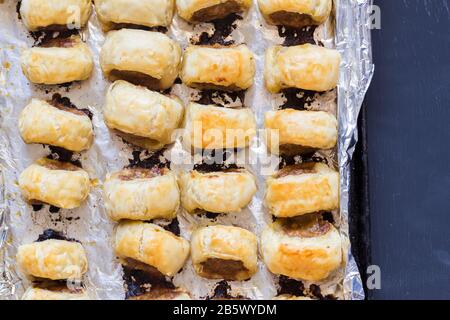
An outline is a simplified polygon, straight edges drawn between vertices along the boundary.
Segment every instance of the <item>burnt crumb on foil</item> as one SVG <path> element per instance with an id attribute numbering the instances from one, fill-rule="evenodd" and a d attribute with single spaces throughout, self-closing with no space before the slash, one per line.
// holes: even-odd
<path id="1" fill-rule="evenodd" d="M 162 226 L 164 229 L 171 232 L 177 236 L 180 236 L 181 233 L 178 219 L 176 218 L 175 217 L 169 224 Z"/>
<path id="2" fill-rule="evenodd" d="M 318 26 L 308 26 L 301 28 L 297 28 L 282 26 L 277 26 L 278 30 L 278 35 L 282 38 L 284 38 L 283 46 L 293 46 L 307 44 L 311 44 L 315 45 L 317 44 L 314 38 L 314 33 L 317 27 Z"/>
<path id="3" fill-rule="evenodd" d="M 236 42 L 233 40 L 226 40 L 237 27 L 237 21 L 243 19 L 241 15 L 233 13 L 222 19 L 219 19 L 211 21 L 213 25 L 214 31 L 212 35 L 207 32 L 202 32 L 201 34 L 190 39 L 191 44 L 196 45 L 214 45 L 229 46 L 234 44 Z"/>
<path id="4" fill-rule="evenodd" d="M 233 296 L 230 294 L 231 288 L 227 281 L 223 280 L 223 281 L 218 282 L 216 286 L 212 295 L 205 298 L 205 300 L 246 300 L 249 299 L 245 297 L 240 295 L 236 296 Z"/>
<path id="5" fill-rule="evenodd" d="M 213 172 L 217 172 L 229 170 L 233 170 L 242 169 L 237 164 L 233 163 L 229 163 L 227 162 L 234 154 L 236 150 L 229 150 L 226 149 L 222 150 L 218 150 L 204 151 L 202 159 L 200 163 L 194 165 L 194 170 L 205 173 Z"/>
<path id="6" fill-rule="evenodd" d="M 77 155 L 73 152 L 60 147 L 53 146 L 49 146 L 50 152 L 50 154 L 46 157 L 51 160 L 55 160 L 63 162 L 68 162 L 82 169 L 82 165 L 79 159 L 80 154 L 79 156 L 77 153 Z"/>
<path id="7" fill-rule="evenodd" d="M 323 296 L 321 292 L 321 290 L 319 286 L 314 284 L 311 284 L 309 288 L 309 292 L 312 296 L 317 298 L 321 300 L 337 300 L 337 298 L 333 295 L 330 294 L 330 295 Z"/>
<path id="8" fill-rule="evenodd" d="M 328 163 L 327 159 L 319 156 L 317 156 L 315 152 L 311 152 L 313 153 L 309 153 L 301 155 L 281 155 L 279 159 L 280 159 L 280 162 L 278 168 L 279 170 L 284 168 L 285 167 L 301 163 L 310 163 L 308 162 L 321 163 L 328 164 Z"/>
<path id="9" fill-rule="evenodd" d="M 32 46 L 33 47 L 45 46 L 46 45 L 52 42 L 56 39 L 65 39 L 69 38 L 74 35 L 78 35 L 81 36 L 80 31 L 76 29 L 68 29 L 66 30 L 57 31 L 47 30 L 42 30 L 30 32 L 30 36 L 33 38 L 34 42 Z"/>
<path id="10" fill-rule="evenodd" d="M 320 95 L 321 93 L 314 91 L 303 90 L 294 88 L 289 88 L 291 89 L 286 89 L 282 91 L 282 97 L 287 100 L 278 108 L 281 109 L 288 109 L 303 110 L 307 110 L 307 107 L 310 107 L 316 98 L 316 95 Z"/>
<path id="11" fill-rule="evenodd" d="M 16 6 L 16 10 L 18 19 L 20 20 L 22 19 L 20 11 L 22 0 L 18 0 Z"/>
<path id="12" fill-rule="evenodd" d="M 151 154 L 147 151 L 142 151 L 136 150 L 132 152 L 132 159 L 129 159 L 129 165 L 125 168 L 138 168 L 151 169 L 156 167 L 161 169 L 164 168 L 170 168 L 170 162 L 164 155 L 165 149 L 163 149 Z"/>
<path id="13" fill-rule="evenodd" d="M 123 265 L 123 279 L 125 283 L 126 295 L 126 299 L 133 297 L 137 297 L 149 292 L 151 288 L 152 289 L 168 289 L 173 290 L 176 288 L 172 282 L 167 280 L 163 275 L 155 273 L 146 272 L 142 270 L 133 269 L 127 266 Z"/>
<path id="14" fill-rule="evenodd" d="M 155 26 L 153 27 L 140 25 L 129 23 L 114 23 L 108 28 L 111 30 L 118 30 L 126 28 L 127 29 L 133 29 L 149 31 L 164 33 L 168 33 L 168 28 L 163 26 Z"/>
<path id="15" fill-rule="evenodd" d="M 85 108 L 81 109 L 74 105 L 68 97 L 63 97 L 58 93 L 53 94 L 53 95 L 51 99 L 51 103 L 56 106 L 61 106 L 65 108 L 72 109 L 83 112 L 85 114 L 92 120 L 93 118 L 93 114 L 89 109 Z"/>
<path id="16" fill-rule="evenodd" d="M 286 276 L 279 276 L 279 280 L 278 282 L 279 288 L 277 292 L 277 295 L 281 295 L 286 294 L 296 296 L 305 296 L 304 292 L 305 288 L 303 283 L 300 281 L 290 278 Z"/>
<path id="17" fill-rule="evenodd" d="M 245 95 L 246 91 L 244 90 L 233 92 L 228 92 L 217 90 L 201 90 L 198 94 L 198 98 L 194 98 L 193 101 L 200 104 L 207 105 L 214 105 L 224 107 L 235 105 L 239 107 L 244 107 L 245 103 Z"/>
<path id="18" fill-rule="evenodd" d="M 61 232 L 51 229 L 45 229 L 42 234 L 37 237 L 39 238 L 35 241 L 38 242 L 42 242 L 48 240 L 63 240 L 72 242 L 76 242 L 80 243 L 81 242 L 77 240 L 72 238 L 69 238 L 66 236 Z"/>
<path id="19" fill-rule="evenodd" d="M 35 212 L 37 212 L 43 209 L 44 205 L 42 204 L 32 204 L 32 210 Z"/>

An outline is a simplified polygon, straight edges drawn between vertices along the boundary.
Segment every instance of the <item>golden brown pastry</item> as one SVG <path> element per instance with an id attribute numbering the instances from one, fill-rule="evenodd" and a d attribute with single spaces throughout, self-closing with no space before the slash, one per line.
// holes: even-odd
<path id="1" fill-rule="evenodd" d="M 22 245 L 18 249 L 16 260 L 17 264 L 25 274 L 35 277 L 53 280 L 74 279 L 81 279 L 82 275 L 87 272 L 88 264 L 84 248 L 80 243 L 63 240 L 50 239 L 45 241 Z"/>
<path id="2" fill-rule="evenodd" d="M 82 169 L 70 163 L 59 162 L 59 161 L 42 158 L 37 161 L 22 172 L 19 178 L 19 186 L 25 199 L 31 203 L 46 203 L 64 209 L 73 209 L 79 207 L 83 201 L 87 198 L 91 185 L 88 173 Z"/>
<path id="3" fill-rule="evenodd" d="M 253 112 L 249 109 L 235 109 L 219 107 L 211 105 L 202 105 L 195 103 L 191 103 L 186 111 L 185 124 L 185 128 L 183 136 L 183 142 L 186 147 L 191 147 L 195 149 L 222 149 L 245 148 L 248 146 L 256 134 L 256 124 Z"/>
<path id="4" fill-rule="evenodd" d="M 255 65 L 253 53 L 244 45 L 240 45 L 233 47 L 223 47 L 189 46 L 185 51 L 180 76 L 184 84 L 191 87 L 195 87 L 207 89 L 217 89 L 234 91 L 245 90 L 252 86 L 255 73 Z"/>
<path id="5" fill-rule="evenodd" d="M 151 91 L 144 87 L 134 85 L 125 81 L 120 80 L 113 83 L 109 89 L 106 98 L 106 103 L 103 110 L 105 122 L 109 128 L 117 130 L 128 135 L 135 144 L 152 150 L 161 148 L 173 141 L 172 133 L 181 125 L 184 109 L 180 100 L 176 98 L 171 98 L 157 92 Z M 146 145 L 140 142 L 147 141 Z M 136 139 L 132 139 L 133 135 Z"/>
<path id="6" fill-rule="evenodd" d="M 31 31 L 35 31 L 44 29 L 49 30 L 63 30 L 83 27 L 87 22 L 90 16 L 92 9 L 92 5 L 90 0 L 22 0 L 20 4 L 20 16 L 27 29 Z"/>
<path id="7" fill-rule="evenodd" d="M 240 211 L 249 204 L 257 190 L 255 178 L 252 174 L 245 170 L 241 169 L 231 170 L 232 169 L 221 172 L 214 172 L 204 173 L 196 171 L 182 173 L 180 178 L 181 196 L 182 207 L 189 212 L 193 213 L 197 210 L 202 210 L 215 213 L 228 213 Z"/>
<path id="8" fill-rule="evenodd" d="M 189 242 L 154 224 L 134 221 L 129 221 L 120 223 L 116 231 L 115 244 L 115 250 L 117 255 L 128 263 L 128 260 L 140 262 L 155 268 L 162 274 L 166 276 L 174 276 L 184 265 L 189 254 Z"/>
<path id="9" fill-rule="evenodd" d="M 193 265 L 195 270 L 200 276 L 211 279 L 220 279 L 240 281 L 250 279 L 257 270 L 257 238 L 252 232 L 238 227 L 220 225 L 198 228 L 192 235 L 191 240 L 191 252 Z"/>
<path id="10" fill-rule="evenodd" d="M 83 291 L 71 291 L 67 289 L 61 290 L 46 289 L 42 288 L 34 287 L 29 287 L 26 291 L 22 297 L 22 300 L 91 300 L 87 293 Z"/>
<path id="11" fill-rule="evenodd" d="M 268 227 L 264 230 L 261 236 L 261 248 L 264 260 L 268 268 L 272 273 L 284 275 L 296 279 L 311 281 L 319 281 L 326 278 L 342 264 L 343 256 L 342 241 L 339 232 L 331 223 L 322 220 L 318 214 L 313 214 L 291 219 L 279 220 Z"/>
<path id="12" fill-rule="evenodd" d="M 164 169 L 155 168 L 151 169 L 135 168 L 129 168 L 112 174 L 108 174 L 104 186 L 104 195 L 105 207 L 111 219 L 117 221 L 122 219 L 139 220 L 147 221 L 160 218 L 169 219 L 175 218 L 180 202 L 180 194 L 175 174 L 168 169 Z"/>
<path id="13" fill-rule="evenodd" d="M 305 163 L 284 168 L 267 180 L 267 189 L 265 197 L 265 203 L 271 214 L 277 217 L 291 217 L 298 216 L 319 211 L 330 211 L 339 208 L 339 174 L 324 164 L 320 163 Z"/>
<path id="14" fill-rule="evenodd" d="M 319 25 L 325 22 L 331 13 L 332 5 L 332 0 L 258 0 L 260 10 L 266 20 L 269 24 L 291 26 L 289 27 L 300 28 L 312 25 Z"/>
<path id="15" fill-rule="evenodd" d="M 266 51 L 265 72 L 265 78 L 267 89 L 272 93 L 277 93 L 283 89 L 291 88 L 295 88 L 322 92 L 330 90 L 336 87 L 339 79 L 340 53 L 336 50 L 308 44 L 288 47 L 278 46 L 271 47 Z"/>
<path id="16" fill-rule="evenodd" d="M 168 27 L 171 23 L 174 11 L 174 0 L 94 0 L 96 12 L 99 19 L 106 30 L 113 29 L 123 26 L 132 25 L 137 25 L 149 27 L 154 27 L 159 26 Z"/>
<path id="17" fill-rule="evenodd" d="M 106 39 L 101 51 L 100 62 L 103 71 L 110 80 L 115 80 L 122 79 L 135 84 L 144 85 L 151 89 L 162 90 L 170 88 L 173 84 L 178 75 L 181 59 L 181 48 L 179 44 L 164 34 L 157 32 L 129 29 L 122 29 L 117 31 L 111 31 L 107 34 Z"/>
<path id="18" fill-rule="evenodd" d="M 32 144 L 46 144 L 63 148 L 71 151 L 78 152 L 89 149 L 92 144 L 94 135 L 92 122 L 89 117 L 82 111 L 74 108 L 70 108 L 49 102 L 37 99 L 32 99 L 30 103 L 24 108 L 19 117 L 19 131 L 25 143 Z"/>
<path id="19" fill-rule="evenodd" d="M 189 22 L 196 23 L 211 21 L 217 19 L 225 18 L 227 16 L 232 13 L 236 13 L 246 11 L 252 6 L 252 0 L 176 0 L 178 15 Z"/>
<path id="20" fill-rule="evenodd" d="M 21 58 L 22 71 L 29 81 L 36 84 L 41 84 L 52 85 L 68 83 L 75 81 L 80 81 L 88 79 L 92 72 L 94 64 L 92 54 L 88 46 L 76 35 L 66 39 L 59 39 L 49 42 L 46 46 L 34 47 L 26 50 L 22 53 Z"/>
<path id="21" fill-rule="evenodd" d="M 338 133 L 338 124 L 335 116 L 326 112 L 320 111 L 302 111 L 290 109 L 275 111 L 270 111 L 265 114 L 265 126 L 268 130 L 267 135 L 267 144 L 270 151 L 275 154 L 284 153 L 290 153 L 309 152 L 318 149 L 330 149 L 336 146 Z"/>

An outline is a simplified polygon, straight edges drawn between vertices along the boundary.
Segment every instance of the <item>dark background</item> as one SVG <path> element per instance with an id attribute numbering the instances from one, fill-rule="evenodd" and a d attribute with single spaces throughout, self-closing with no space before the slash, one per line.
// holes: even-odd
<path id="1" fill-rule="evenodd" d="M 370 299 L 450 299 L 450 0 L 375 0 L 375 4 L 381 7 L 381 30 L 372 30 L 373 55 L 376 68 L 375 75 L 366 99 L 361 120 L 362 126 L 361 143 L 358 148 L 355 166 L 360 174 L 355 179 L 355 187 L 364 194 L 364 189 L 368 187 L 368 197 L 361 196 L 359 207 L 362 218 L 352 224 L 370 236 L 370 240 L 359 238 L 355 247 L 356 255 L 360 255 L 360 265 L 375 264 L 381 267 L 381 290 L 371 290 L 368 295 Z M 364 180 L 365 160 L 368 164 L 369 179 L 367 185 Z M 370 204 L 370 219 L 364 219 L 366 204 Z M 368 255 L 364 256 L 359 249 L 365 249 Z"/>

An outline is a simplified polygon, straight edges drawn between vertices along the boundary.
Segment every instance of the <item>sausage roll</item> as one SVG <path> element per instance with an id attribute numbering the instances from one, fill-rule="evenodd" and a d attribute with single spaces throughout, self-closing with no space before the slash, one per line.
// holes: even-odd
<path id="1" fill-rule="evenodd" d="M 20 246 L 17 253 L 16 260 L 18 265 L 25 274 L 38 278 L 43 278 L 52 280 L 75 279 L 81 279 L 82 275 L 87 272 L 88 264 L 84 248 L 80 243 L 63 240 L 58 240 L 52 239 L 41 242 L 37 242 Z"/>
<path id="2" fill-rule="evenodd" d="M 182 205 L 188 212 L 193 213 L 197 210 L 202 210 L 215 213 L 224 213 L 239 212 L 243 208 L 249 204 L 257 190 L 255 178 L 252 174 L 245 170 L 228 170 L 224 172 L 212 172 L 204 173 L 196 171 L 181 174 L 180 180 Z"/>
<path id="3" fill-rule="evenodd" d="M 336 87 L 339 77 L 340 55 L 337 50 L 331 49 L 309 44 L 289 47 L 275 46 L 268 49 L 266 53 L 265 70 L 265 79 L 268 90 L 272 93 L 276 93 L 284 89 L 291 88 L 295 88 L 322 92 L 330 90 Z"/>
<path id="4" fill-rule="evenodd" d="M 244 90 L 249 88 L 253 83 L 255 72 L 255 64 L 253 54 L 245 44 L 233 47 L 223 47 L 219 48 L 202 46 L 189 46 L 185 51 L 183 58 L 182 70 L 180 76 L 184 84 L 191 87 L 197 87 L 205 89 L 216 89 L 234 91 Z"/>
<path id="5" fill-rule="evenodd" d="M 104 186 L 104 198 L 106 210 L 111 218 L 116 221 L 123 219 L 138 220 L 143 220 L 145 221 L 159 218 L 170 219 L 175 218 L 180 202 L 180 195 L 176 177 L 169 169 L 162 169 L 156 168 L 152 169 L 134 168 L 130 168 L 112 174 L 108 174 Z"/>
<path id="6" fill-rule="evenodd" d="M 109 89 L 106 98 L 106 102 L 103 113 L 106 124 L 111 129 L 115 129 L 130 136 L 136 136 L 135 143 L 139 145 L 139 141 L 143 141 L 147 140 L 149 148 L 154 149 L 159 149 L 172 142 L 172 133 L 181 125 L 184 109 L 179 99 L 175 98 L 171 98 L 157 92 L 151 91 L 144 87 L 136 86 L 125 81 L 120 80 L 113 83 Z"/>
<path id="7" fill-rule="evenodd" d="M 75 108 L 71 108 L 37 99 L 33 99 L 22 111 L 19 118 L 19 131 L 25 143 L 32 144 L 46 144 L 63 148 L 71 151 L 78 152 L 89 149 L 92 144 L 94 135 L 93 130 L 93 126 L 89 116 L 82 111 Z"/>
<path id="8" fill-rule="evenodd" d="M 335 116 L 325 112 L 319 111 L 302 111 L 290 109 L 275 111 L 270 111 L 265 114 L 265 126 L 268 130 L 267 135 L 267 144 L 272 153 L 276 154 L 281 153 L 294 153 L 309 152 L 318 149 L 331 149 L 336 145 L 338 132 L 337 121 Z"/>
<path id="9" fill-rule="evenodd" d="M 96 12 L 99 19 L 106 30 L 118 28 L 122 26 L 136 25 L 140 26 L 153 27 L 161 26 L 168 27 L 171 23 L 174 11 L 174 0 L 94 0 Z"/>
<path id="10" fill-rule="evenodd" d="M 178 75 L 181 59 L 181 48 L 179 44 L 164 34 L 157 32 L 127 29 L 122 29 L 117 31 L 112 31 L 107 34 L 105 42 L 101 51 L 100 62 L 102 69 L 106 76 L 112 80 L 123 79 L 135 84 L 143 84 L 151 89 L 164 90 L 170 88 L 173 84 Z"/>
<path id="11" fill-rule="evenodd" d="M 196 23 L 206 22 L 218 19 L 224 18 L 230 14 L 246 11 L 252 6 L 252 0 L 176 0 L 178 15 L 189 22 Z"/>
<path id="12" fill-rule="evenodd" d="M 340 266 L 343 260 L 343 254 L 342 241 L 338 230 L 330 223 L 321 219 L 320 215 L 314 214 L 309 215 L 296 218 L 279 220 L 268 227 L 262 232 L 261 239 L 261 246 L 263 258 L 268 268 L 272 273 L 284 275 L 296 279 L 311 281 L 319 281 L 325 279 L 335 270 Z"/>
<path id="13" fill-rule="evenodd" d="M 22 300 L 91 300 L 87 293 L 83 291 L 71 291 L 68 289 L 57 290 L 40 288 L 36 287 L 29 287 L 26 291 L 22 297 Z"/>
<path id="14" fill-rule="evenodd" d="M 31 48 L 24 51 L 21 56 L 21 61 L 22 71 L 29 81 L 36 84 L 42 84 L 51 85 L 69 83 L 75 81 L 80 81 L 88 79 L 92 72 L 94 64 L 92 54 L 88 46 L 76 35 L 66 39 L 59 39 L 51 41 L 44 46 Z"/>
<path id="15" fill-rule="evenodd" d="M 21 18 L 28 30 L 33 31 L 44 30 L 63 30 L 75 27 L 80 28 L 86 24 L 91 14 L 92 7 L 91 0 L 22 0 L 20 6 L 20 14 Z"/>
<path id="16" fill-rule="evenodd" d="M 73 209 L 79 207 L 89 194 L 91 184 L 88 173 L 82 169 L 70 163 L 61 162 L 44 158 L 37 161 L 22 172 L 19 178 L 19 186 L 25 199 L 31 203 L 37 202 L 40 203 L 46 203 L 64 209 Z"/>
<path id="17" fill-rule="evenodd" d="M 324 164 L 320 163 L 304 163 L 297 165 L 286 167 L 281 170 L 275 175 L 267 179 L 267 189 L 265 197 L 265 203 L 271 213 L 277 217 L 292 217 L 320 211 L 329 211 L 339 208 L 339 174 Z"/>
<path id="18" fill-rule="evenodd" d="M 258 0 L 260 10 L 266 20 L 269 24 L 278 25 L 291 26 L 289 27 L 300 28 L 312 25 L 319 25 L 326 21 L 331 12 L 332 6 L 332 0 Z"/>
<path id="19" fill-rule="evenodd" d="M 132 221 L 121 223 L 116 230 L 115 245 L 116 254 L 127 263 L 135 264 L 135 262 L 139 262 L 155 268 L 162 274 L 166 276 L 173 276 L 184 266 L 189 254 L 189 242 L 186 240 L 173 234 L 154 224 Z"/>
<path id="20" fill-rule="evenodd" d="M 218 107 L 211 105 L 202 105 L 191 102 L 186 113 L 185 124 L 185 128 L 183 138 L 183 143 L 187 146 L 197 149 L 222 149 L 245 148 L 248 146 L 256 134 L 256 124 L 253 112 L 249 109 L 235 109 Z"/>
<path id="21" fill-rule="evenodd" d="M 251 232 L 241 228 L 230 226 L 217 225 L 197 229 L 192 235 L 191 242 L 191 252 L 193 265 L 195 270 L 200 276 L 211 279 L 220 279 L 240 281 L 250 279 L 257 270 L 257 237 Z"/>

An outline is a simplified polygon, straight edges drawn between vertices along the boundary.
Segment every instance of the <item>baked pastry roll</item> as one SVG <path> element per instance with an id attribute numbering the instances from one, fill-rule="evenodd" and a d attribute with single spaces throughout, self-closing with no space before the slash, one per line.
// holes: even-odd
<path id="1" fill-rule="evenodd" d="M 21 136 L 26 143 L 31 144 L 45 144 L 60 147 L 71 151 L 78 152 L 89 149 L 92 144 L 94 135 L 92 122 L 89 117 L 82 111 L 75 108 L 70 108 L 57 104 L 37 99 L 33 99 L 22 111 L 19 118 L 19 129 Z"/>
<path id="2" fill-rule="evenodd" d="M 36 287 L 29 287 L 26 291 L 22 297 L 22 300 L 91 300 L 87 293 L 83 291 L 71 291 L 68 289 L 57 290 L 40 288 Z"/>
<path id="3" fill-rule="evenodd" d="M 174 11 L 174 0 L 94 0 L 97 15 L 100 21 L 106 30 L 118 28 L 122 26 L 136 25 L 140 26 L 153 27 L 159 26 L 168 27 L 171 23 Z"/>
<path id="4" fill-rule="evenodd" d="M 197 229 L 192 235 L 191 240 L 191 248 L 192 262 L 195 270 L 200 276 L 211 279 L 220 279 L 240 281 L 250 279 L 257 270 L 257 237 L 251 232 L 241 228 L 230 226 L 217 225 Z"/>
<path id="5" fill-rule="evenodd" d="M 255 64 L 253 54 L 245 44 L 232 47 L 221 47 L 221 48 L 201 46 L 189 46 L 184 52 L 182 68 L 180 76 L 184 84 L 191 87 L 207 89 L 216 89 L 234 91 L 245 90 L 252 86 L 255 73 Z"/>
<path id="6" fill-rule="evenodd" d="M 302 45 L 289 47 L 277 46 L 270 47 L 266 52 L 265 71 L 265 80 L 267 88 L 272 93 L 277 93 L 283 89 L 291 88 L 295 88 L 322 92 L 330 90 L 336 87 L 339 79 L 340 53 L 336 50 L 309 44 Z"/>
<path id="7" fill-rule="evenodd" d="M 150 169 L 136 168 L 130 168 L 112 174 L 108 174 L 103 187 L 104 191 L 104 195 L 105 207 L 111 219 L 117 221 L 123 219 L 138 220 L 142 220 L 146 221 L 159 218 L 170 219 L 175 218 L 180 202 L 180 194 L 175 174 L 165 168 L 161 169 L 157 168 Z"/>
<path id="8" fill-rule="evenodd" d="M 319 281 L 325 279 L 335 270 L 340 266 L 343 260 L 343 254 L 342 241 L 338 230 L 330 223 L 321 219 L 320 215 L 313 214 L 292 219 L 279 220 L 268 227 L 262 232 L 261 239 L 261 247 L 263 258 L 268 268 L 272 273 L 284 275 L 296 279 L 311 281 Z"/>
<path id="9" fill-rule="evenodd" d="M 75 81 L 80 81 L 88 79 L 92 72 L 94 64 L 92 54 L 88 46 L 76 35 L 66 39 L 58 39 L 48 42 L 45 46 L 35 47 L 25 50 L 21 56 L 21 61 L 22 71 L 29 81 L 36 84 L 42 84 L 51 85 L 69 83 Z"/>
<path id="10" fill-rule="evenodd" d="M 248 146 L 256 134 L 256 124 L 253 112 L 249 109 L 235 109 L 218 107 L 211 105 L 202 105 L 195 103 L 191 103 L 186 111 L 185 124 L 185 128 L 183 136 L 183 142 L 187 147 L 189 146 L 195 149 L 222 149 L 245 148 Z"/>
<path id="11" fill-rule="evenodd" d="M 325 22 L 331 13 L 332 5 L 332 0 L 258 0 L 260 10 L 266 20 L 269 24 L 278 25 L 291 26 L 289 27 L 300 28 L 312 25 L 319 25 Z"/>
<path id="12" fill-rule="evenodd" d="M 182 207 L 189 212 L 193 213 L 197 210 L 202 210 L 215 213 L 224 213 L 239 212 L 243 208 L 249 204 L 257 190 L 255 178 L 252 174 L 245 170 L 230 170 L 222 172 L 212 172 L 204 173 L 197 171 L 182 173 L 180 178 L 181 196 Z"/>
<path id="13" fill-rule="evenodd" d="M 267 130 L 267 144 L 269 149 L 273 154 L 284 153 L 296 153 L 309 152 L 318 149 L 331 149 L 336 145 L 338 133 L 338 124 L 335 116 L 326 112 L 320 111 L 302 111 L 290 109 L 275 111 L 270 111 L 265 114 L 265 126 Z"/>
<path id="14" fill-rule="evenodd" d="M 252 6 L 252 0 L 176 0 L 178 15 L 189 22 L 196 23 L 212 21 L 212 20 L 224 18 L 230 14 L 246 11 Z"/>
<path id="15" fill-rule="evenodd" d="M 106 39 L 101 51 L 100 62 L 103 71 L 110 80 L 115 80 L 122 79 L 135 84 L 145 85 L 151 89 L 164 90 L 170 88 L 173 84 L 178 75 L 181 59 L 181 48 L 179 44 L 164 34 L 157 32 L 129 29 L 122 29 L 115 31 L 111 31 L 107 34 Z"/>
<path id="16" fill-rule="evenodd" d="M 18 265 L 25 274 L 38 278 L 43 278 L 52 280 L 75 279 L 81 279 L 82 275 L 87 272 L 88 264 L 85 251 L 83 247 L 80 243 L 63 240 L 50 239 L 45 241 L 22 245 L 18 249 L 16 260 Z"/>
<path id="17" fill-rule="evenodd" d="M 116 231 L 115 242 L 115 250 L 117 255 L 127 263 L 135 264 L 135 262 L 139 262 L 155 268 L 162 274 L 166 276 L 174 276 L 184 265 L 189 254 L 189 242 L 186 240 L 154 224 L 132 221 L 122 222 L 118 227 Z"/>
<path id="18" fill-rule="evenodd" d="M 20 16 L 27 29 L 31 31 L 46 30 L 63 30 L 83 27 L 87 22 L 91 14 L 92 8 L 91 0 L 22 0 L 20 4 Z"/>
<path id="19" fill-rule="evenodd" d="M 70 163 L 61 162 L 44 158 L 41 158 L 22 172 L 19 178 L 19 186 L 25 199 L 31 203 L 46 203 L 64 209 L 73 209 L 79 207 L 89 194 L 91 184 L 88 173 L 82 169 Z"/>
<path id="20" fill-rule="evenodd" d="M 171 98 L 157 92 L 151 91 L 144 87 L 136 86 L 128 82 L 119 80 L 113 83 L 109 89 L 106 98 L 106 103 L 103 111 L 105 122 L 110 129 L 115 129 L 128 135 L 130 142 L 134 143 L 142 147 L 149 149 L 159 149 L 173 141 L 172 134 L 180 125 L 183 117 L 184 109 L 179 99 L 175 98 Z M 136 137 L 133 141 L 133 136 Z"/>
<path id="21" fill-rule="evenodd" d="M 267 189 L 265 197 L 265 203 L 271 213 L 277 217 L 291 217 L 298 216 L 319 211 L 330 211 L 339 208 L 339 174 L 324 164 L 320 163 L 305 163 L 287 167 L 281 170 L 272 177 L 267 179 Z"/>

